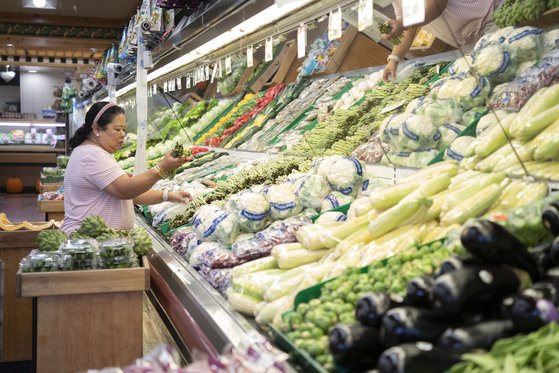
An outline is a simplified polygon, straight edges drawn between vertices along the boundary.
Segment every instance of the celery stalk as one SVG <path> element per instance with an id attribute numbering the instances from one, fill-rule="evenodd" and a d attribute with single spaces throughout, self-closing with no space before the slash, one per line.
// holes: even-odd
<path id="1" fill-rule="evenodd" d="M 408 176 L 401 181 L 401 183 L 406 183 L 414 181 L 423 181 L 441 173 L 449 174 L 451 176 L 455 176 L 458 172 L 458 164 L 454 161 L 443 161 L 435 164 L 424 168 Z"/>

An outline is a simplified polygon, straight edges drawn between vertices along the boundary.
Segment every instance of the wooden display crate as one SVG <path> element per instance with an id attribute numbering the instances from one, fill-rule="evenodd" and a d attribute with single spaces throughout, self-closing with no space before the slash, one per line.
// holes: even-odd
<path id="1" fill-rule="evenodd" d="M 271 62 L 269 65 L 260 75 L 248 88 L 249 91 L 256 93 L 260 91 L 265 85 L 276 73 L 279 69 L 283 62 L 287 56 L 291 47 L 286 42 L 281 48 L 280 52 L 277 55 Z"/>
<path id="2" fill-rule="evenodd" d="M 275 85 L 283 83 L 291 67 L 297 56 L 297 44 L 293 41 L 285 43 L 288 48 L 287 52 L 282 60 L 280 65 L 272 80 L 272 85 Z"/>
<path id="3" fill-rule="evenodd" d="M 4 262 L 4 296 L 3 319 L 3 330 L 2 337 L 3 353 L 0 359 L 0 363 L 10 362 L 27 361 L 32 360 L 32 299 L 17 297 L 16 274 L 18 271 L 20 262 L 32 249 L 36 248 L 36 241 L 39 231 L 19 230 L 17 231 L 0 231 L 0 260 Z"/>
<path id="4" fill-rule="evenodd" d="M 311 74 L 307 78 L 313 78 L 332 74 L 338 72 L 339 68 L 344 60 L 350 47 L 358 34 L 358 29 L 350 25 L 343 35 L 340 44 L 334 53 L 330 58 L 326 67 L 323 71 Z"/>
<path id="5" fill-rule="evenodd" d="M 54 192 L 58 191 L 62 186 L 63 188 L 63 182 L 45 183 L 41 182 L 40 185 L 40 191 L 41 193 L 48 192 Z"/>
<path id="6" fill-rule="evenodd" d="M 36 297 L 36 368 L 38 373 L 55 372 L 61 373 L 83 371 L 111 366 L 124 366 L 142 356 L 142 344 L 143 292 L 150 288 L 149 262 L 144 256 L 143 267 L 137 268 L 35 273 L 17 273 L 17 287 L 19 297 Z"/>
<path id="7" fill-rule="evenodd" d="M 59 221 L 64 219 L 64 200 L 57 200 L 53 201 L 43 200 L 38 200 L 38 207 L 40 212 L 45 212 L 47 221 L 54 220 Z"/>
<path id="8" fill-rule="evenodd" d="M 253 61 L 253 66 L 246 69 L 241 76 L 240 81 L 239 79 L 238 83 L 233 92 L 237 94 L 244 92 L 245 90 L 244 86 L 247 81 L 252 75 L 255 69 L 259 62 L 254 58 Z"/>

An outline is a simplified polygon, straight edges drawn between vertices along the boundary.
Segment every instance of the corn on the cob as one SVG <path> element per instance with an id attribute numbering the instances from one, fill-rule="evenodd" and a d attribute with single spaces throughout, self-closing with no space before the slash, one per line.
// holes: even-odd
<path id="1" fill-rule="evenodd" d="M 483 188 L 443 215 L 441 219 L 441 224 L 445 225 L 462 224 L 468 220 L 468 219 L 476 217 L 482 214 L 486 211 L 489 210 L 498 199 L 501 193 L 501 186 L 495 183 Z"/>

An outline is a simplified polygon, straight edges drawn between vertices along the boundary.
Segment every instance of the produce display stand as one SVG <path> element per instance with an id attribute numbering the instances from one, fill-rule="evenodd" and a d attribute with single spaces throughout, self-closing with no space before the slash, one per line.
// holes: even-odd
<path id="1" fill-rule="evenodd" d="M 260 91 L 265 85 L 277 72 L 284 61 L 289 54 L 292 63 L 295 56 L 294 54 L 289 52 L 294 48 L 289 44 L 285 43 L 282 46 L 280 51 L 271 62 L 269 65 L 251 85 L 248 88 L 251 92 L 256 93 Z M 286 68 L 285 75 L 287 72 Z"/>
<path id="2" fill-rule="evenodd" d="M 149 263 L 144 256 L 143 267 L 136 268 L 34 273 L 17 273 L 17 290 L 20 297 L 33 297 L 34 305 L 34 331 L 36 347 L 36 371 L 40 373 L 47 372 L 74 372 L 110 366 L 124 366 L 143 355 L 142 335 L 143 303 L 143 292 L 150 288 L 150 272 Z"/>
<path id="3" fill-rule="evenodd" d="M 51 201 L 47 200 L 38 200 L 38 207 L 40 212 L 44 212 L 46 216 L 46 221 L 55 220 L 59 221 L 64 219 L 64 201 L 62 200 Z"/>
<path id="4" fill-rule="evenodd" d="M 41 193 L 48 192 L 54 192 L 58 191 L 62 186 L 63 188 L 63 182 L 51 182 L 53 183 L 47 182 L 42 182 L 41 180 L 40 187 L 40 191 Z"/>
<path id="5" fill-rule="evenodd" d="M 353 42 L 357 36 L 358 32 L 356 28 L 350 25 L 347 29 L 342 37 L 340 44 L 334 53 L 330 58 L 324 70 L 319 72 L 313 73 L 307 77 L 310 78 L 320 77 L 338 72 L 342 63 L 346 57 L 347 53 Z"/>
<path id="6" fill-rule="evenodd" d="M 27 256 L 31 250 L 36 247 L 36 239 L 39 231 L 18 230 L 16 231 L 0 231 L 0 259 L 4 264 L 4 281 L 3 294 L 4 298 L 2 343 L 3 347 L 3 353 L 0 357 L 0 372 L 2 369 L 2 363 L 11 362 L 30 361 L 32 358 L 32 301 L 28 298 L 17 298 L 16 275 L 19 268 L 19 263 L 23 257 Z"/>

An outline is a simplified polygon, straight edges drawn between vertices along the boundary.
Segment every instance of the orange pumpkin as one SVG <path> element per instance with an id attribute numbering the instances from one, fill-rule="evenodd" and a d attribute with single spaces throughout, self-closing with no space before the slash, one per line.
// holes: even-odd
<path id="1" fill-rule="evenodd" d="M 23 190 L 23 184 L 22 180 L 18 177 L 11 176 L 13 177 L 8 178 L 6 184 L 6 189 L 7 193 L 13 194 L 17 194 L 22 192 Z"/>
<path id="2" fill-rule="evenodd" d="M 36 192 L 39 194 L 41 193 L 41 183 L 40 178 L 37 178 L 36 182 L 35 183 Z"/>

